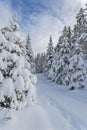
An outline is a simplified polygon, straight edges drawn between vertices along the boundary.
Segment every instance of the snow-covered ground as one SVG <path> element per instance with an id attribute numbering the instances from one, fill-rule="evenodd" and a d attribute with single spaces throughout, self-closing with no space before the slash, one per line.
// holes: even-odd
<path id="1" fill-rule="evenodd" d="M 87 130 L 87 90 L 77 90 L 71 91 L 62 86 L 59 86 L 46 79 L 43 74 L 38 74 L 37 77 L 38 77 L 37 88 L 37 98 L 38 96 L 37 102 L 33 105 L 23 110 L 17 111 L 15 112 L 14 110 L 12 120 L 8 120 L 8 121 L 2 119 L 3 115 L 3 113 L 1 109 L 0 112 L 0 130 Z"/>

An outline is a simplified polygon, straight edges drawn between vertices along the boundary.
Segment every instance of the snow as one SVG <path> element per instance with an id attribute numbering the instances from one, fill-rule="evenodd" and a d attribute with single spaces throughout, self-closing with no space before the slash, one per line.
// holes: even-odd
<path id="1" fill-rule="evenodd" d="M 1 33 L 0 31 L 0 45 L 5 45 L 3 44 L 7 41 L 6 40 L 2 34 Z"/>
<path id="2" fill-rule="evenodd" d="M 5 34 L 6 39 L 10 41 L 11 42 L 17 42 L 17 41 L 21 43 L 22 41 L 23 43 L 23 40 L 21 36 L 18 31 L 12 32 L 7 31 Z"/>
<path id="3" fill-rule="evenodd" d="M 1 71 L 0 72 L 0 83 L 2 83 L 3 79 L 4 79 Z"/>
<path id="4" fill-rule="evenodd" d="M 37 79 L 36 75 L 33 75 L 32 73 L 31 77 L 31 81 L 33 85 L 35 85 L 37 81 Z"/>
<path id="5" fill-rule="evenodd" d="M 14 129 L 21 130 L 87 130 L 87 90 L 77 90 L 71 91 L 67 89 L 63 86 L 58 86 L 58 85 L 53 83 L 49 80 L 46 79 L 43 74 L 39 74 L 37 75 L 38 79 L 37 85 L 38 91 L 38 95 L 37 102 L 23 110 L 17 111 L 12 110 L 13 115 L 12 119 L 7 121 L 2 118 L 1 117 L 1 116 L 4 117 L 8 111 L 8 110 L 0 108 L 0 130 L 16 130 Z"/>
<path id="6" fill-rule="evenodd" d="M 37 94 L 36 96 L 36 90 L 35 86 L 30 83 L 29 84 L 29 91 L 27 101 L 28 99 L 28 106 L 33 105 L 31 104 L 35 103 L 36 99 Z"/>
<path id="7" fill-rule="evenodd" d="M 17 59 L 16 64 L 16 66 L 22 69 L 23 67 L 24 69 L 25 62 L 24 58 L 25 57 L 21 56 Z"/>
<path id="8" fill-rule="evenodd" d="M 11 71 L 12 77 L 15 81 L 16 80 L 17 76 L 22 75 L 22 69 L 18 67 L 18 68 L 15 69 L 15 68 Z"/>
<path id="9" fill-rule="evenodd" d="M 23 91 L 24 89 L 24 80 L 22 76 L 21 76 L 17 77 L 17 78 L 14 85 L 16 91 Z"/>
<path id="10" fill-rule="evenodd" d="M 27 81 L 31 75 L 31 72 L 27 69 L 23 69 L 23 70 L 22 74 L 25 81 Z"/>
<path id="11" fill-rule="evenodd" d="M 8 97 L 12 97 L 14 90 L 13 82 L 11 78 L 8 78 L 4 80 L 2 85 L 2 89 L 1 92 L 2 90 L 4 94 L 3 95 Z"/>
<path id="12" fill-rule="evenodd" d="M 10 51 L 10 52 L 15 49 L 13 48 L 15 47 L 13 43 L 11 42 L 7 42 L 6 45 L 6 50 Z"/>

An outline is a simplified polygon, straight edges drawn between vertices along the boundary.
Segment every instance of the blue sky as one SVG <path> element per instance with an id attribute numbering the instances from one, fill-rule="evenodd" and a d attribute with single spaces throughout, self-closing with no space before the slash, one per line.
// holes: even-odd
<path id="1" fill-rule="evenodd" d="M 51 3 L 53 6 L 53 3 L 55 7 L 56 3 L 57 2 L 53 2 L 53 0 L 47 0 L 49 1 L 43 0 L 45 1 L 41 0 L 9 0 L 10 4 L 13 10 L 14 9 L 17 13 L 19 16 L 21 12 L 22 17 L 21 24 L 25 23 L 24 24 L 29 20 L 30 20 L 29 22 L 32 24 L 33 20 L 31 23 L 31 21 L 29 18 L 29 16 L 33 15 L 33 14 L 37 15 L 38 13 L 38 15 L 43 13 L 44 12 L 48 12 L 53 15 L 56 15 L 54 11 L 51 6 Z M 63 2 L 61 1 L 63 0 L 58 0 L 57 7 L 57 8 L 61 10 Z"/>
<path id="2" fill-rule="evenodd" d="M 52 35 L 54 44 L 55 45 L 57 44 L 58 38 L 64 26 L 67 25 L 73 26 L 73 25 L 75 22 L 76 13 L 77 13 L 80 7 L 84 6 L 84 5 L 87 1 L 87 0 L 0 0 L 0 26 L 3 26 L 9 23 L 10 18 L 11 20 L 12 15 L 17 14 L 18 18 L 21 28 L 22 33 L 25 35 L 28 33 L 30 34 L 32 42 L 32 46 L 36 55 L 37 52 L 45 51 L 48 43 L 49 41 L 49 36 Z"/>

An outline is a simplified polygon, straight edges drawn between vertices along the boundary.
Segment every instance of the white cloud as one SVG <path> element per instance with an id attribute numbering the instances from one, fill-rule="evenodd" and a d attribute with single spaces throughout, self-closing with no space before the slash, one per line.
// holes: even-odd
<path id="1" fill-rule="evenodd" d="M 71 1 L 67 0 L 63 1 L 63 0 L 59 2 L 59 0 L 55 0 L 55 1 L 50 0 L 49 4 L 47 1 L 43 1 L 43 2 L 46 6 L 48 9 L 48 10 L 39 14 L 35 13 L 37 14 L 32 14 L 29 18 L 29 20 L 25 30 L 28 32 L 29 31 L 31 36 L 33 49 L 36 55 L 37 51 L 38 52 L 46 51 L 46 48 L 48 44 L 49 40 L 49 36 L 52 35 L 53 37 L 53 41 L 55 44 L 53 45 L 57 44 L 58 38 L 60 34 L 61 30 L 62 30 L 64 25 L 69 25 L 73 26 L 73 25 L 75 22 L 75 18 L 76 14 L 81 6 L 83 6 L 83 2 L 82 1 L 84 0 L 69 0 Z M 58 5 L 61 4 L 62 1 L 62 5 Z M 60 6 L 60 8 L 57 7 Z"/>
<path id="2" fill-rule="evenodd" d="M 87 4 L 87 0 L 81 0 L 81 4 L 83 5 Z"/>
<path id="3" fill-rule="evenodd" d="M 13 14 L 13 9 L 12 11 L 11 6 L 9 2 L 6 2 L 0 1 L 0 28 L 4 26 L 9 24 L 9 20 L 10 20 Z"/>
<path id="4" fill-rule="evenodd" d="M 26 31 L 28 32 L 29 31 L 31 36 L 32 42 L 32 46 L 36 55 L 37 52 L 46 51 L 47 45 L 49 41 L 49 36 L 52 35 L 53 37 L 54 42 L 56 43 L 57 39 L 58 41 L 58 37 L 60 33 L 60 32 L 64 25 L 62 22 L 63 21 L 57 20 L 59 19 L 55 17 L 46 12 L 45 12 L 41 14 L 31 15 L 30 19 L 31 23 L 33 22 L 33 24 L 28 24 L 26 27 Z"/>
<path id="5" fill-rule="evenodd" d="M 30 33 L 32 41 L 33 51 L 34 49 L 35 55 L 38 52 L 46 51 L 46 48 L 48 44 L 49 40 L 49 36 L 52 35 L 53 37 L 53 42 L 55 43 L 54 46 L 57 43 L 59 35 L 60 35 L 61 31 L 62 30 L 64 25 L 69 25 L 73 26 L 74 22 L 75 22 L 75 18 L 76 14 L 81 6 L 83 6 L 87 1 L 87 0 L 54 0 L 56 1 L 51 0 L 47 1 L 48 0 L 38 0 L 38 2 L 41 1 L 44 6 L 45 6 L 47 10 L 46 9 L 43 13 L 43 9 L 41 13 L 34 13 L 30 15 L 29 14 L 29 19 L 25 25 L 23 27 L 24 32 L 29 33 Z M 8 1 L 2 2 L 0 0 L 0 27 L 1 27 L 8 24 L 12 16 L 15 12 L 12 8 L 10 2 L 10 0 L 6 0 Z M 22 15 L 22 9 L 20 6 L 19 16 L 20 20 L 23 20 Z M 25 17 L 27 17 L 26 15 Z"/>
<path id="6" fill-rule="evenodd" d="M 20 9 L 18 13 L 18 11 L 13 9 L 11 5 L 11 0 L 6 0 L 4 1 L 0 1 L 0 28 L 5 26 L 9 25 L 9 21 L 11 20 L 13 15 L 16 14 L 18 14 L 18 16 L 17 16 L 19 21 L 21 21 L 21 19 L 22 15 Z"/>

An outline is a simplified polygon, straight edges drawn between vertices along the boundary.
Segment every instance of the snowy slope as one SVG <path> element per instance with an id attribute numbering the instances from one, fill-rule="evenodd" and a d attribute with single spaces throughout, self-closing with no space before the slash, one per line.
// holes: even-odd
<path id="1" fill-rule="evenodd" d="M 36 103 L 28 108 L 25 109 L 17 112 L 13 111 L 14 115 L 12 119 L 8 121 L 2 120 L 3 114 L 2 110 L 0 110 L 0 130 L 87 130 L 87 90 L 82 90 L 84 91 L 79 90 L 71 91 L 65 88 L 66 87 L 59 86 L 51 82 L 45 78 L 43 74 L 39 74 L 37 75 L 38 79 L 37 86 L 38 92 L 37 94 L 38 98 Z"/>

